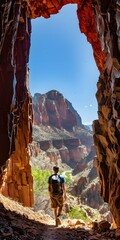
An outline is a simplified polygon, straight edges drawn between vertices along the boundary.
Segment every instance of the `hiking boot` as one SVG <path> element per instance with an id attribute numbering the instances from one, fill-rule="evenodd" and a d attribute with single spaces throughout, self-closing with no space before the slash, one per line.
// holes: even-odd
<path id="1" fill-rule="evenodd" d="M 56 218 L 55 222 L 55 226 L 58 227 L 58 222 Z"/>
<path id="2" fill-rule="evenodd" d="M 60 224 L 61 226 L 61 222 L 59 218 L 57 218 L 56 221 L 56 226 L 57 228 Z"/>

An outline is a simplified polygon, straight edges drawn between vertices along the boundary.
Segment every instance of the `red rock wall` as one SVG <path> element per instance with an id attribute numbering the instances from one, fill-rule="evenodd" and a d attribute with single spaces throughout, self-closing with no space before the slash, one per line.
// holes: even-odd
<path id="1" fill-rule="evenodd" d="M 29 55 L 30 41 L 31 25 L 30 20 L 27 16 L 27 11 L 28 11 L 26 3 L 21 4 L 21 1 L 9 1 L 9 3 L 2 1 L 0 4 L 1 21 L 0 34 L 0 107 L 1 112 L 0 116 L 0 165 L 4 167 L 1 168 L 1 174 L 3 174 L 3 169 L 5 168 L 7 159 L 9 158 L 7 172 L 6 170 L 4 174 L 2 180 L 4 181 L 1 190 L 2 193 L 6 195 L 21 202 L 24 206 L 32 206 L 33 202 L 33 188 L 32 183 L 31 168 L 29 163 L 30 155 L 29 157 L 28 146 L 29 142 L 31 142 L 32 130 L 32 104 L 31 99 L 28 88 L 29 84 L 28 80 L 28 71 L 27 64 Z"/>
<path id="2" fill-rule="evenodd" d="M 119 165 L 120 147 L 120 129 L 119 125 L 120 111 L 120 97 L 119 93 L 120 89 L 120 77 L 119 73 L 120 69 L 120 43 L 119 39 L 120 33 L 120 25 L 119 21 L 120 15 L 119 11 L 120 7 L 118 1 L 99 1 L 100 5 L 92 1 L 92 6 L 89 1 L 85 6 L 79 4 L 78 13 L 78 17 L 80 21 L 80 27 L 81 31 L 85 33 L 89 42 L 92 44 L 96 63 L 100 71 L 100 76 L 97 85 L 98 90 L 96 95 L 98 103 L 98 120 L 94 121 L 93 125 L 94 129 L 94 142 L 96 147 L 97 157 L 97 167 L 100 181 L 101 185 L 101 195 L 104 201 L 109 203 L 111 211 L 116 222 L 119 227 L 120 223 L 120 198 L 119 179 L 120 163 Z"/>
<path id="3" fill-rule="evenodd" d="M 52 1 L 53 0 L 26 0 L 27 4 L 28 2 L 29 10 L 26 17 L 26 11 L 25 2 L 23 2 L 24 7 L 21 9 L 21 0 L 15 1 L 12 0 L 8 2 L 1 0 L 0 5 L 1 18 L 0 21 L 0 102 L 0 154 L 1 174 L 9 155 L 14 151 L 15 157 L 18 152 L 17 158 L 21 161 L 26 158 L 27 155 L 22 155 L 21 148 L 27 151 L 27 150 L 31 129 L 28 119 L 29 116 L 28 109 L 23 113 L 23 105 L 28 103 L 29 101 L 26 102 L 27 86 L 26 82 L 27 76 L 27 65 L 30 41 L 29 32 L 29 25 L 25 22 L 30 23 L 28 17 L 33 18 L 41 16 L 48 18 L 52 14 L 58 13 L 59 9 L 61 9 L 63 5 L 71 3 L 78 3 L 78 10 L 77 12 L 81 31 L 86 34 L 88 41 L 92 44 L 95 60 L 100 72 L 100 77 L 97 85 L 98 89 L 97 93 L 98 107 L 98 120 L 94 122 L 94 138 L 97 154 L 97 163 L 101 186 L 101 194 L 103 199 L 109 203 L 113 216 L 118 226 L 120 226 L 120 186 L 119 182 L 120 168 L 120 106 L 120 72 L 120 20 L 120 8 L 119 1 L 115 0 L 98 0 L 64 0 L 60 1 L 56 0 Z M 25 113 L 25 118 L 22 117 Z M 29 100 L 29 94 L 27 98 Z M 25 130 L 23 126 L 26 126 Z"/>
<path id="4" fill-rule="evenodd" d="M 119 9 L 119 4 L 117 4 L 117 1 L 111 1 L 112 4 L 108 3 L 109 9 L 102 3 L 101 8 L 103 11 L 101 15 L 98 8 L 96 11 L 96 17 L 97 25 L 100 26 L 98 32 L 102 47 L 106 55 L 104 65 L 102 70 L 100 76 L 97 86 L 98 89 L 96 94 L 98 103 L 98 114 L 99 120 L 94 122 L 94 140 L 96 148 L 97 156 L 97 164 L 99 176 L 101 184 L 101 195 L 104 201 L 108 202 L 110 206 L 111 211 L 116 222 L 119 227 L 120 223 L 120 189 L 119 185 L 120 159 L 120 130 L 119 126 L 120 112 L 120 93 L 119 95 L 120 87 L 120 46 L 119 42 L 120 30 L 120 22 L 117 20 L 120 18 Z"/>

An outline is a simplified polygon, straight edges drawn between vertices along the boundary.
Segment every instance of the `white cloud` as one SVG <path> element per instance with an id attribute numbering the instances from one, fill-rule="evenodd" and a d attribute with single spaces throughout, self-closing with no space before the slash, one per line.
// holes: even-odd
<path id="1" fill-rule="evenodd" d="M 93 105 L 91 104 L 87 105 L 89 106 L 85 105 L 84 108 L 93 107 Z"/>
<path id="2" fill-rule="evenodd" d="M 92 122 L 85 122 L 82 124 L 87 125 L 92 125 Z"/>

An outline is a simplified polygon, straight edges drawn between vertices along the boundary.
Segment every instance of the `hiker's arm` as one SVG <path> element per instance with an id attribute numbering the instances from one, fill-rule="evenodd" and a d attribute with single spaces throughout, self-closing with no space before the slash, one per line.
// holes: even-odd
<path id="1" fill-rule="evenodd" d="M 66 188 L 64 183 L 62 184 L 63 188 L 64 199 L 66 200 L 67 197 L 66 192 Z"/>
<path id="2" fill-rule="evenodd" d="M 48 182 L 48 191 L 50 194 L 50 184 Z"/>

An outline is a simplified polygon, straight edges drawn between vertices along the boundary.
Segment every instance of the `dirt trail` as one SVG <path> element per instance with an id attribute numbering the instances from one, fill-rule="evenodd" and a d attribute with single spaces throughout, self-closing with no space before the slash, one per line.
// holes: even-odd
<path id="1" fill-rule="evenodd" d="M 86 225 L 84 227 L 79 224 L 80 225 L 75 225 L 69 226 L 69 224 L 64 222 L 64 224 L 56 228 L 54 225 L 47 225 L 47 228 L 45 232 L 43 232 L 40 239 L 43 240 L 60 240 L 58 239 L 67 240 L 103 240 L 113 240 L 117 239 L 115 235 L 115 230 L 108 230 L 104 232 L 99 233 L 99 232 L 94 230 Z"/>
<path id="2" fill-rule="evenodd" d="M 67 220 L 62 221 L 62 225 L 58 227 L 55 227 L 54 221 L 48 216 L 46 215 L 38 214 L 34 212 L 30 209 L 29 208 L 25 208 L 19 204 L 6 198 L 1 195 L 0 196 L 0 240 L 111 240 L 120 239 L 120 238 L 116 238 L 115 232 L 116 231 L 111 229 L 101 233 L 97 230 L 93 230 L 85 224 L 83 227 L 83 223 L 79 221 L 78 222 L 77 224 L 71 222 Z"/>

